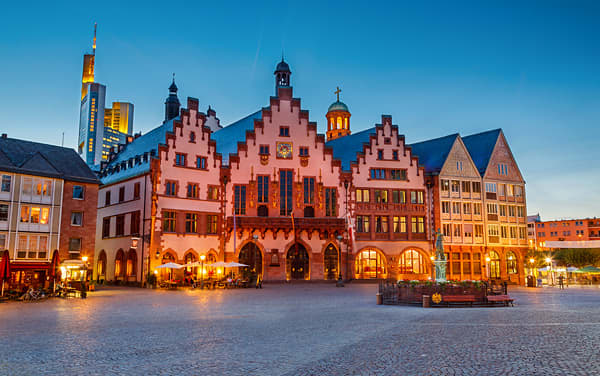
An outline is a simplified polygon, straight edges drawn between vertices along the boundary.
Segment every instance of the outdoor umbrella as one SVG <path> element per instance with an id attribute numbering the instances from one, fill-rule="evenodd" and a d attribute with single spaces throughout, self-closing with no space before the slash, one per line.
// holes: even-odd
<path id="1" fill-rule="evenodd" d="M 160 269 L 165 268 L 171 269 L 171 278 L 170 278 L 172 281 L 172 269 L 180 269 L 184 267 L 185 266 L 176 263 L 170 262 L 168 263 L 167 263 L 157 266 L 156 269 Z"/>
<path id="2" fill-rule="evenodd" d="M 52 278 L 53 284 L 53 289 L 55 292 L 56 280 L 59 263 L 60 263 L 58 250 L 54 250 L 52 258 L 49 273 L 49 277 Z"/>
<path id="3" fill-rule="evenodd" d="M 248 265 L 240 263 L 234 262 L 230 262 L 225 265 L 227 267 L 243 267 L 248 266 Z"/>
<path id="4" fill-rule="evenodd" d="M 599 274 L 600 274 L 600 268 L 593 266 L 586 266 L 586 267 L 579 269 L 574 272 L 578 273 Z"/>
<path id="5" fill-rule="evenodd" d="M 0 278 L 2 281 L 1 294 L 0 296 L 3 296 L 4 290 L 5 281 L 10 279 L 10 267 L 9 252 L 10 251 L 6 250 L 3 253 L 2 258 L 0 261 Z"/>

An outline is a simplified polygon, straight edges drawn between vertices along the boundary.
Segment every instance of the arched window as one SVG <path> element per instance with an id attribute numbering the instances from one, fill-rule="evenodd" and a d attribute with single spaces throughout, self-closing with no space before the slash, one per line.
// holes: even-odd
<path id="1" fill-rule="evenodd" d="M 518 273 L 517 268 L 517 258 L 514 252 L 510 251 L 506 253 L 507 273 L 510 274 L 516 274 Z"/>
<path id="2" fill-rule="evenodd" d="M 337 125 L 336 129 L 341 129 L 343 128 L 342 117 L 340 116 L 341 117 L 337 117 Z"/>
<path id="3" fill-rule="evenodd" d="M 188 264 L 193 263 L 197 261 L 197 259 L 194 253 L 188 251 L 184 256 L 184 264 Z M 193 274 L 196 274 L 196 270 L 198 270 L 194 267 L 186 267 L 186 272 L 193 272 Z"/>
<path id="4" fill-rule="evenodd" d="M 499 279 L 500 277 L 500 258 L 497 252 L 491 250 L 490 255 L 490 266 L 489 264 L 490 272 L 490 278 L 495 279 Z"/>
<path id="5" fill-rule="evenodd" d="M 348 117 L 344 118 L 344 129 L 348 129 L 348 118 L 346 118 Z"/>
<path id="6" fill-rule="evenodd" d="M 131 276 L 136 276 L 137 266 L 137 254 L 135 249 L 130 249 L 127 257 L 126 276 L 130 277 Z"/>
<path id="7" fill-rule="evenodd" d="M 373 247 L 362 251 L 357 255 L 356 262 L 356 279 L 386 278 L 387 276 L 385 257 Z"/>
<path id="8" fill-rule="evenodd" d="M 327 247 L 324 253 L 324 275 L 325 279 L 329 280 L 333 280 L 337 278 L 338 272 L 338 263 L 339 265 L 338 256 L 338 249 L 334 245 L 330 243 Z"/>
<path id="9" fill-rule="evenodd" d="M 97 275 L 99 276 L 103 276 L 105 275 L 106 267 L 106 254 L 104 250 L 101 250 L 101 251 L 98 258 L 97 265 Z"/>
<path id="10" fill-rule="evenodd" d="M 114 274 L 115 278 L 122 277 L 123 277 L 125 272 L 124 265 L 125 259 L 125 255 L 122 249 L 118 249 L 115 259 L 115 270 Z"/>
<path id="11" fill-rule="evenodd" d="M 423 258 L 422 254 L 416 250 L 412 249 L 408 249 L 401 254 L 399 262 L 399 274 L 426 274 L 426 267 Z"/>

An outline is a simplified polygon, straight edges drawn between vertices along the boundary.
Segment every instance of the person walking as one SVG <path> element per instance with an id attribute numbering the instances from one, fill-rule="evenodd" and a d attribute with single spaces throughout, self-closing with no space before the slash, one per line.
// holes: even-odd
<path id="1" fill-rule="evenodd" d="M 564 277 L 561 275 L 558 276 L 558 281 L 559 289 L 564 289 Z"/>

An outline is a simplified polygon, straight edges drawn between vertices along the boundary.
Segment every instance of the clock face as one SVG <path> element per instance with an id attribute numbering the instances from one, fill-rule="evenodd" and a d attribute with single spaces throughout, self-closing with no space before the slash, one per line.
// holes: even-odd
<path id="1" fill-rule="evenodd" d="M 291 159 L 292 155 L 292 143 L 290 142 L 277 142 L 277 156 L 278 158 Z"/>

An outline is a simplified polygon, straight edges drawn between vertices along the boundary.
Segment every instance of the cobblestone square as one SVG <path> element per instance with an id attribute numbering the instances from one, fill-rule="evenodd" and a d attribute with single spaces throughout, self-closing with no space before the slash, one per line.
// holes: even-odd
<path id="1" fill-rule="evenodd" d="M 131 288 L 109 288 L 89 294 L 89 299 L 52 299 L 38 303 L 0 303 L 0 375 L 84 375 L 151 374 L 181 375 L 600 375 L 600 289 L 570 287 L 563 291 L 552 288 L 532 289 L 514 288 L 509 291 L 517 301 L 514 308 L 479 308 L 423 309 L 419 307 L 375 305 L 376 284 L 350 284 L 341 289 L 329 284 L 277 285 L 267 284 L 263 289 L 163 291 Z"/>

